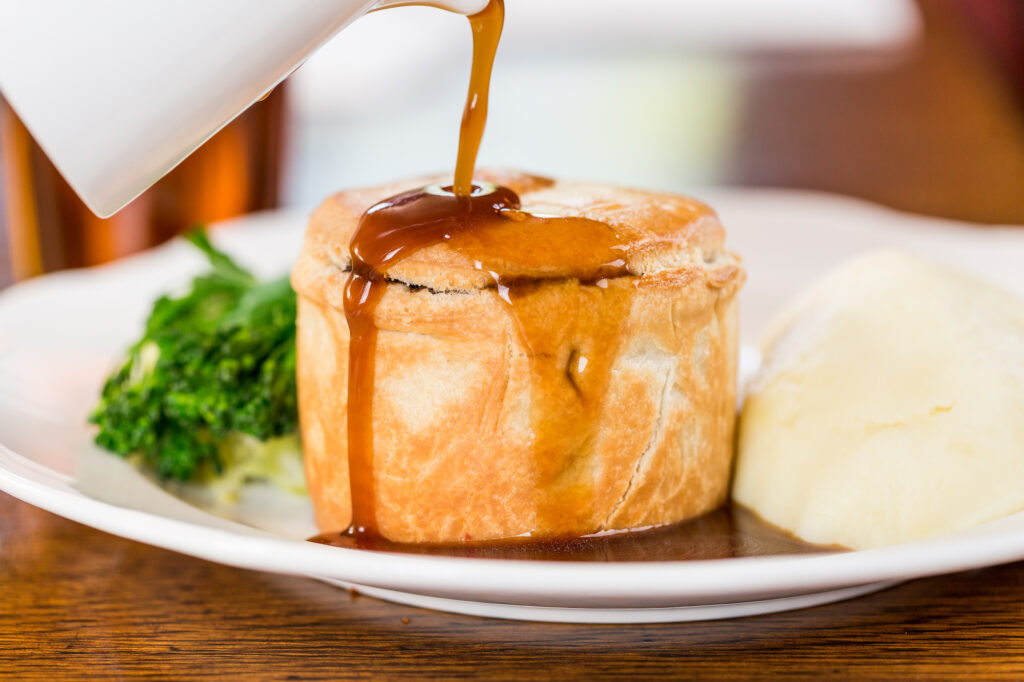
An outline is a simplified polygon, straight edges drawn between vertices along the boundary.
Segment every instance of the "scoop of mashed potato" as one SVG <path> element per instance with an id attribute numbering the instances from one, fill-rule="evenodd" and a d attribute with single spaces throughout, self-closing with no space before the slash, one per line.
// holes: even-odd
<path id="1" fill-rule="evenodd" d="M 956 271 L 898 253 L 884 252 L 861 257 L 839 268 L 801 297 L 781 316 L 763 348 L 763 367 L 750 388 L 741 419 L 733 498 L 769 521 L 808 541 L 862 549 L 920 539 L 969 527 L 1024 509 L 1024 302 L 1013 295 Z"/>

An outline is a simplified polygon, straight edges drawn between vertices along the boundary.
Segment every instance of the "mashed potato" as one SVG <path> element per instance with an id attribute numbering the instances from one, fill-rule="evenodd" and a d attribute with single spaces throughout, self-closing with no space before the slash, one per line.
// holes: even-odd
<path id="1" fill-rule="evenodd" d="M 857 258 L 826 277 L 785 312 L 763 347 L 764 366 L 750 389 L 741 420 L 733 498 L 771 522 L 808 541 L 867 548 L 929 537 L 975 525 L 1024 509 L 1024 301 L 959 272 L 896 253 L 885 252 Z"/>

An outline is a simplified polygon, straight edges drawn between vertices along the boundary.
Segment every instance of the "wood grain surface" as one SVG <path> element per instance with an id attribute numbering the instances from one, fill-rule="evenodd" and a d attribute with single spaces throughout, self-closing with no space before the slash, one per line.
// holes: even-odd
<path id="1" fill-rule="evenodd" d="M 104 675 L 183 679 L 252 675 L 278 680 L 423 677 L 513 679 L 553 679 L 696 676 L 707 679 L 768 677 L 947 678 L 971 670 L 990 678 L 1020 679 L 1024 674 L 1024 563 L 917 581 L 849 602 L 754 618 L 687 624 L 616 626 L 546 624 L 478 619 L 384 603 L 313 581 L 228 568 L 113 537 L 64 520 L 5 496 L 0 499 L 0 672 L 19 679 L 90 678 Z"/>
<path id="2" fill-rule="evenodd" d="M 95 679 L 100 677 L 165 679 L 256 678 L 288 680 L 359 678 L 621 679 L 695 676 L 704 679 L 766 678 L 945 679 L 972 674 L 985 679 L 1024 679 L 1024 563 L 915 581 L 856 600 L 799 611 L 737 620 L 676 625 L 590 626 L 506 622 L 431 612 L 359 597 L 315 581 L 228 568 L 106 535 L 0 495 L 0 675 L 12 679 Z M 741 183 L 809 187 L 849 193 L 910 210 L 986 222 L 1024 223 L 1024 118 L 1013 90 L 947 2 L 925 0 L 928 40 L 896 65 L 851 70 L 777 60 L 750 67 L 739 132 L 729 163 L 729 180 Z"/>

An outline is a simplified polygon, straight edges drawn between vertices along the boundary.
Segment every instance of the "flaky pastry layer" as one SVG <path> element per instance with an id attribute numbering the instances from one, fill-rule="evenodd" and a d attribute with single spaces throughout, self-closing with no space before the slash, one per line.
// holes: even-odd
<path id="1" fill-rule="evenodd" d="M 731 471 L 735 403 L 737 324 L 736 293 L 744 277 L 738 260 L 723 249 L 724 234 L 711 209 L 685 198 L 604 187 L 558 183 L 523 175 L 492 173 L 487 178 L 516 189 L 525 206 L 562 215 L 581 215 L 613 224 L 628 240 L 629 277 L 614 278 L 603 288 L 544 272 L 524 299 L 532 317 L 560 327 L 545 349 L 545 367 L 565 367 L 566 385 L 538 384 L 537 361 L 511 308 L 458 254 L 442 247 L 424 250 L 388 273 L 390 282 L 375 314 L 378 332 L 373 418 L 377 523 L 384 536 L 402 543 L 500 539 L 527 534 L 574 536 L 672 523 L 704 513 L 724 501 Z M 340 304 L 348 266 L 347 245 L 360 215 L 370 204 L 415 184 L 344 193 L 328 199 L 312 217 L 304 250 L 292 276 L 300 296 L 298 341 L 300 414 L 308 483 L 319 527 L 326 532 L 344 530 L 351 518 L 347 452 L 348 327 Z M 561 451 L 539 442 L 538 413 L 584 408 L 596 412 L 585 438 Z M 600 357 L 607 366 L 607 381 L 594 393 L 574 371 L 580 357 Z M 616 297 L 615 320 L 586 321 L 581 311 L 606 310 L 609 297 Z"/>

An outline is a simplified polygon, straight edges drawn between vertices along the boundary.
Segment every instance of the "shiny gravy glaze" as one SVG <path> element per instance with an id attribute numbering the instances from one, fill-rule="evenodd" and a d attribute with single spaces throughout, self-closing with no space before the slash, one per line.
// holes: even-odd
<path id="1" fill-rule="evenodd" d="M 611 561 L 624 562 L 708 560 L 793 554 L 806 554 L 838 551 L 842 548 L 808 544 L 765 522 L 751 512 L 739 506 L 728 505 L 700 517 L 681 523 L 649 530 L 611 533 L 585 537 L 545 539 L 514 538 L 496 542 L 474 542 L 435 544 L 407 544 L 391 542 L 381 537 L 355 537 L 348 533 L 328 533 L 311 538 L 313 542 L 339 547 L 413 554 L 495 559 L 592 562 Z"/>
<path id="2" fill-rule="evenodd" d="M 504 18 L 503 0 L 492 0 L 483 11 L 469 18 L 473 35 L 473 67 L 462 123 L 453 185 L 429 187 L 385 199 L 365 212 L 351 241 L 352 274 L 345 290 L 344 308 L 350 330 L 348 400 L 348 449 L 353 521 L 348 531 L 317 536 L 314 542 L 376 550 L 482 557 L 581 560 L 634 560 L 703 559 L 823 550 L 788 537 L 742 509 L 726 508 L 686 523 L 661 529 L 568 539 L 563 528 L 576 527 L 575 519 L 585 514 L 594 491 L 577 476 L 568 476 L 574 453 L 583 448 L 598 419 L 621 324 L 637 280 L 625 268 L 623 241 L 611 226 L 586 218 L 541 216 L 524 210 L 512 189 L 472 181 L 476 157 L 485 124 L 491 69 Z M 437 545 L 391 543 L 379 534 L 375 509 L 373 426 L 374 364 L 377 334 L 374 314 L 388 284 L 387 270 L 418 251 L 442 243 L 464 255 L 492 279 L 495 293 L 507 304 L 531 359 L 534 457 L 542 499 L 538 499 L 536 523 L 529 538 Z M 547 295 L 578 296 L 580 319 L 555 325 L 542 314 Z M 538 278 L 537 273 L 551 270 L 551 278 Z M 574 345 L 572 339 L 586 339 L 586 343 Z"/>
<path id="3" fill-rule="evenodd" d="M 430 188 L 392 197 L 366 211 L 352 240 L 352 274 L 343 299 L 350 329 L 348 449 L 353 508 L 352 534 L 376 535 L 374 501 L 372 406 L 376 330 L 373 313 L 387 285 L 386 268 L 420 249 L 443 241 L 468 257 L 494 280 L 495 292 L 510 309 L 531 355 L 532 383 L 532 420 L 536 436 L 534 454 L 538 475 L 538 489 L 547 493 L 539 502 L 535 534 L 546 536 L 557 535 L 561 526 L 586 510 L 592 490 L 573 484 L 559 485 L 571 454 L 581 450 L 598 417 L 620 323 L 633 288 L 624 264 L 618 234 L 605 224 L 582 218 L 542 218 L 520 210 L 518 197 L 506 187 L 476 187 L 469 196 L 460 196 L 445 188 Z M 542 313 L 551 295 L 579 296 L 581 309 L 578 319 L 555 324 Z M 558 285 L 539 286 L 536 277 L 523 278 L 514 273 L 550 262 L 559 263 Z M 584 348 L 570 348 L 571 337 L 589 340 Z"/>

